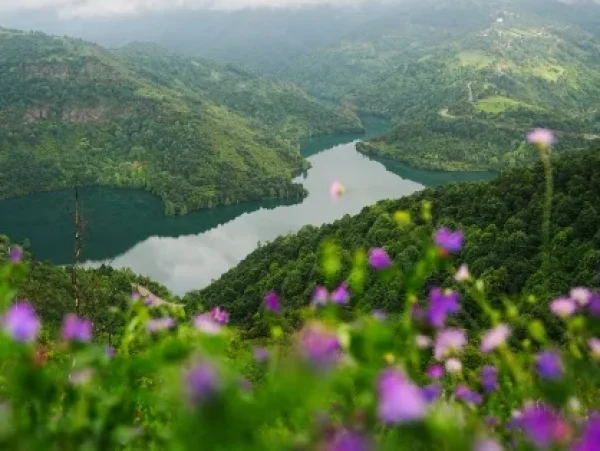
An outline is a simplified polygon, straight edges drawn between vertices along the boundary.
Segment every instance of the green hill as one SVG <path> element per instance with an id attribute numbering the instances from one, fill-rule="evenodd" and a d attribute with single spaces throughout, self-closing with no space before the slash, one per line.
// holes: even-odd
<path id="1" fill-rule="evenodd" d="M 402 8 L 355 31 L 335 45 L 315 51 L 295 61 L 284 73 L 312 93 L 356 108 L 388 116 L 396 121 L 396 128 L 382 140 L 361 146 L 362 151 L 399 159 L 424 168 L 460 170 L 485 169 L 496 170 L 518 166 L 533 157 L 522 145 L 524 130 L 537 125 L 552 127 L 562 133 L 561 145 L 558 149 L 586 147 L 590 140 L 598 139 L 600 128 L 595 100 L 600 93 L 600 30 L 589 21 L 590 10 L 600 13 L 600 5 L 568 6 L 553 1 L 521 0 L 498 1 L 468 0 L 459 1 L 432 0 Z"/>
<path id="2" fill-rule="evenodd" d="M 136 187 L 149 190 L 163 199 L 167 214 L 183 214 L 194 209 L 263 198 L 303 196 L 304 188 L 291 182 L 293 173 L 305 166 L 296 142 L 301 136 L 338 131 L 355 131 L 363 129 L 354 113 L 324 108 L 295 86 L 256 77 L 235 68 L 177 56 L 152 46 L 136 44 L 114 52 L 80 40 L 0 29 L 0 199 L 39 191 L 89 185 Z"/>
<path id="3" fill-rule="evenodd" d="M 597 195 L 600 189 L 600 153 L 583 150 L 555 161 L 556 176 L 551 247 L 552 254 L 549 293 L 541 293 L 540 252 L 541 207 L 544 189 L 543 173 L 538 166 L 510 171 L 495 181 L 457 184 L 434 190 L 430 189 L 402 199 L 384 201 L 365 209 L 357 216 L 344 218 L 332 224 L 319 227 L 306 226 L 296 235 L 283 236 L 255 251 L 240 264 L 204 290 L 187 294 L 185 301 L 192 309 L 199 304 L 210 306 L 220 305 L 231 311 L 232 320 L 257 336 L 269 331 L 256 314 L 261 305 L 264 293 L 273 289 L 281 293 L 286 314 L 295 325 L 299 308 L 308 304 L 315 286 L 324 282 L 320 270 L 322 245 L 332 238 L 343 250 L 344 272 L 350 268 L 354 250 L 383 246 L 401 269 L 406 270 L 414 265 L 421 253 L 416 244 L 433 235 L 433 226 L 419 222 L 407 231 L 397 227 L 392 215 L 399 210 L 408 210 L 417 219 L 423 200 L 433 202 L 433 224 L 464 230 L 466 234 L 466 246 L 458 261 L 468 263 L 472 272 L 486 281 L 490 292 L 509 296 L 521 293 L 538 295 L 544 299 L 565 293 L 573 286 L 600 286 L 598 271 L 600 267 L 600 200 Z M 353 293 L 351 304 L 354 311 L 368 312 L 376 307 L 398 313 L 404 289 L 402 279 L 398 278 L 386 285 L 373 272 L 366 279 L 364 293 Z M 443 277 L 438 274 L 430 282 L 444 283 Z"/>

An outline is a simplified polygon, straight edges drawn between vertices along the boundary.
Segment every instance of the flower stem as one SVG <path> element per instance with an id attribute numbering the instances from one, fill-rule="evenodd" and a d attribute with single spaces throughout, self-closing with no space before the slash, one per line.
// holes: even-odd
<path id="1" fill-rule="evenodd" d="M 548 294 L 550 274 L 550 232 L 552 208 L 554 182 L 553 175 L 553 171 L 550 156 L 550 151 L 548 147 L 540 151 L 541 161 L 544 169 L 545 181 L 545 194 L 543 210 L 542 229 L 542 241 L 543 245 L 542 252 L 542 262 L 543 286 L 544 294 Z"/>

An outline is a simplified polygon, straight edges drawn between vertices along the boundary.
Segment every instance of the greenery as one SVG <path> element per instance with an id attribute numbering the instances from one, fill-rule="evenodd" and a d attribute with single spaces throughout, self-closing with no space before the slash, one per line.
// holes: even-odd
<path id="1" fill-rule="evenodd" d="M 539 125 L 550 126 L 561 133 L 561 146 L 555 150 L 585 148 L 599 136 L 597 114 L 594 99 L 599 96 L 600 76 L 597 67 L 600 60 L 600 36 L 588 16 L 600 12 L 599 5 L 571 7 L 552 1 L 525 0 L 502 2 L 431 0 L 390 11 L 386 17 L 368 22 L 336 44 L 315 50 L 299 58 L 281 73 L 316 95 L 358 109 L 388 116 L 396 122 L 396 128 L 382 139 L 362 146 L 364 152 L 398 159 L 423 168 L 458 170 L 484 169 L 497 170 L 520 166 L 533 160 L 522 146 L 523 131 Z"/>
<path id="2" fill-rule="evenodd" d="M 589 450 L 595 448 L 600 427 L 597 411 L 598 380 L 600 294 L 582 287 L 548 304 L 547 298 L 514 293 L 499 304 L 489 297 L 498 286 L 480 279 L 465 267 L 456 268 L 453 254 L 463 251 L 462 232 L 437 229 L 434 245 L 431 241 L 431 204 L 424 202 L 416 216 L 408 211 L 394 211 L 395 223 L 379 212 L 389 234 L 398 229 L 423 239 L 413 243 L 417 256 L 412 266 L 390 260 L 384 249 L 357 250 L 353 264 L 346 268 L 340 248 L 328 246 L 317 268 L 327 285 L 334 286 L 347 279 L 350 291 L 341 284 L 335 296 L 323 296 L 323 287 L 311 306 L 298 311 L 301 327 L 297 333 L 282 334 L 288 326 L 277 291 L 265 293 L 257 316 L 268 325 L 269 338 L 265 348 L 241 339 L 235 329 L 227 327 L 229 312 L 218 307 L 195 317 L 186 317 L 180 305 L 158 302 L 155 296 L 123 299 L 122 312 L 127 322 L 113 348 L 94 338 L 93 324 L 73 314 L 64 318 L 59 338 L 51 339 L 32 306 L 24 301 L 14 302 L 16 288 L 27 278 L 28 268 L 14 246 L 9 249 L 9 260 L 0 266 L 0 309 L 3 313 L 0 339 L 1 415 L 0 442 L 6 449 L 196 449 L 199 443 L 207 450 L 428 450 L 498 450 L 506 445 L 516 450 L 551 449 Z M 392 286 L 402 279 L 405 289 L 387 315 L 381 311 L 347 320 L 349 300 L 366 289 L 365 281 L 375 278 Z M 437 272 L 449 281 L 433 287 L 427 300 L 417 296 Z M 458 329 L 466 317 L 476 318 L 484 331 Z M 557 342 L 550 333 L 556 324 L 566 333 Z M 535 319 L 521 312 L 538 310 Z M 569 256 L 556 255 L 562 262 Z"/>
<path id="3" fill-rule="evenodd" d="M 551 297 L 567 291 L 572 284 L 600 287 L 599 217 L 600 201 L 596 194 L 600 188 L 600 157 L 597 150 L 570 154 L 554 162 L 556 175 L 551 241 L 552 256 L 551 265 L 552 276 L 547 292 L 543 292 L 540 269 L 541 255 L 541 200 L 544 195 L 544 175 L 540 166 L 512 171 L 491 182 L 463 183 L 421 192 L 401 199 L 384 201 L 366 209 L 355 217 L 346 217 L 334 223 L 320 227 L 306 226 L 296 235 L 282 236 L 260 248 L 206 289 L 186 295 L 185 302 L 192 310 L 198 305 L 212 306 L 219 305 L 230 310 L 232 321 L 246 330 L 249 336 L 262 336 L 268 332 L 267 324 L 257 317 L 264 291 L 276 289 L 285 298 L 284 311 L 293 325 L 299 323 L 298 311 L 308 303 L 314 287 L 325 282 L 319 270 L 319 264 L 324 245 L 332 240 L 344 250 L 342 260 L 345 270 L 355 261 L 351 250 L 383 246 L 402 270 L 412 267 L 421 253 L 417 243 L 434 233 L 431 225 L 423 224 L 406 231 L 395 227 L 394 213 L 399 210 L 409 211 L 413 217 L 418 217 L 423 200 L 433 202 L 433 224 L 459 228 L 465 231 L 467 244 L 460 258 L 479 274 L 493 292 L 514 295 L 520 293 Z M 399 311 L 406 287 L 401 277 L 386 285 L 372 273 L 366 277 L 364 292 L 354 294 L 352 301 L 353 311 L 365 313 L 377 308 Z M 449 279 L 442 273 L 434 273 L 429 283 L 442 283 Z M 468 326 L 477 329 L 478 320 Z"/>
<path id="4" fill-rule="evenodd" d="M 352 113 L 325 109 L 294 86 L 262 79 L 234 68 L 176 56 L 151 46 L 135 45 L 113 52 L 83 41 L 4 29 L 0 29 L 0 120 L 3 125 L 0 129 L 0 198 L 23 195 L 36 191 L 95 185 L 143 188 L 161 197 L 167 214 L 183 214 L 196 209 L 265 198 L 303 196 L 304 188 L 291 182 L 293 174 L 307 166 L 299 153 L 297 141 L 301 136 L 338 131 L 358 131 L 362 129 L 359 119 Z"/>

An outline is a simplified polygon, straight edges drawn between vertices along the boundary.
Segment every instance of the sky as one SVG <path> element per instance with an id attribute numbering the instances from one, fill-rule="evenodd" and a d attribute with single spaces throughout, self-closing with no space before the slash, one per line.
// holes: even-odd
<path id="1" fill-rule="evenodd" d="M 292 7 L 327 4 L 334 4 L 348 6 L 362 3 L 368 0 L 17 0 L 0 0 L 0 11 L 16 12 L 39 9 L 52 10 L 62 17 L 90 17 L 124 15 L 165 10 L 192 8 L 200 9 L 204 8 L 213 9 L 233 10 L 251 7 Z"/>

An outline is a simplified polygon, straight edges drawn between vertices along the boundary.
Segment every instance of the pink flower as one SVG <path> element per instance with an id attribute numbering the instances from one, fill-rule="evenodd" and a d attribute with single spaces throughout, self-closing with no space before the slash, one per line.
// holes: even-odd
<path id="1" fill-rule="evenodd" d="M 459 268 L 455 274 L 454 279 L 458 282 L 462 282 L 467 281 L 470 277 L 469 269 L 467 265 L 463 263 Z"/>
<path id="2" fill-rule="evenodd" d="M 509 326 L 505 324 L 500 324 L 500 325 L 486 332 L 482 339 L 480 348 L 482 352 L 487 353 L 491 352 L 498 347 L 506 342 L 511 333 L 511 330 Z"/>
<path id="3" fill-rule="evenodd" d="M 434 355 L 437 360 L 442 360 L 454 352 L 459 353 L 466 344 L 467 340 L 465 333 L 462 330 L 454 328 L 450 328 L 439 331 L 436 337 L 434 349 Z"/>
<path id="4" fill-rule="evenodd" d="M 346 191 L 345 187 L 338 181 L 335 181 L 331 184 L 330 189 L 330 195 L 333 200 L 338 200 Z"/>
<path id="5" fill-rule="evenodd" d="M 526 136 L 528 142 L 533 145 L 540 148 L 545 149 L 551 147 L 555 143 L 556 139 L 556 135 L 554 131 L 548 129 L 542 128 L 536 128 L 529 132 Z"/>
<path id="6" fill-rule="evenodd" d="M 570 298 L 577 302 L 580 306 L 584 306 L 588 304 L 591 297 L 593 293 L 588 288 L 579 287 L 573 288 L 570 292 Z"/>
<path id="7" fill-rule="evenodd" d="M 592 338 L 588 340 L 588 344 L 590 348 L 592 355 L 596 360 L 600 360 L 600 339 L 596 338 Z"/>
<path id="8" fill-rule="evenodd" d="M 432 342 L 431 338 L 424 335 L 417 335 L 415 339 L 416 344 L 418 349 L 426 349 L 430 347 Z"/>
<path id="9" fill-rule="evenodd" d="M 562 319 L 565 319 L 571 316 L 575 313 L 577 307 L 576 303 L 572 299 L 566 298 L 558 298 L 551 302 L 550 307 L 551 312 L 556 316 Z"/>

